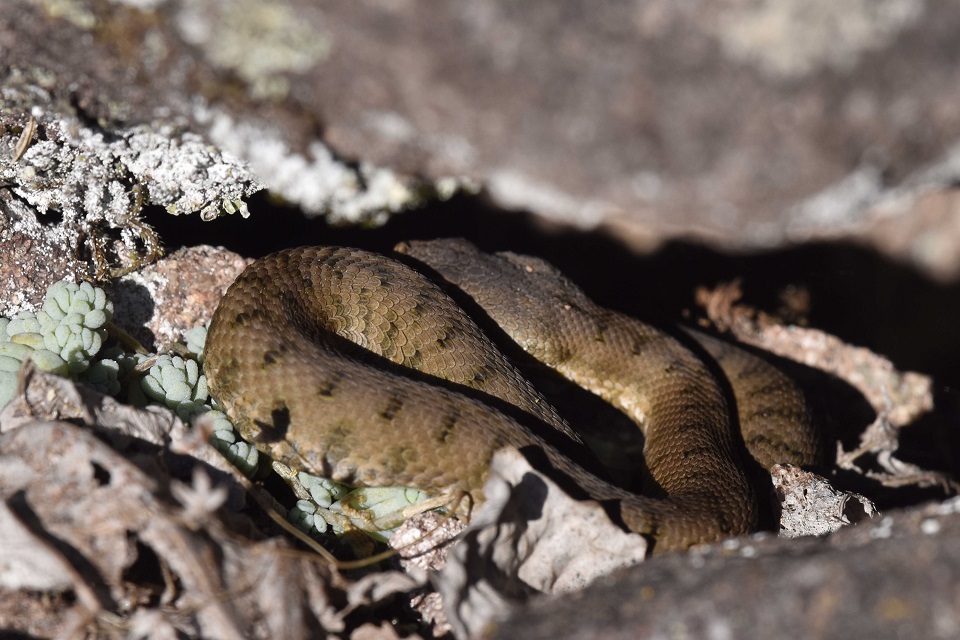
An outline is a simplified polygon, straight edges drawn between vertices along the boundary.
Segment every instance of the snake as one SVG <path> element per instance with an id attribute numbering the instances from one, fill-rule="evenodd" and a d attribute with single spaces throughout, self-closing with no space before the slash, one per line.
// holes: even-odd
<path id="1" fill-rule="evenodd" d="M 654 553 L 677 551 L 757 530 L 759 518 L 758 494 L 748 466 L 787 463 L 808 466 L 818 463 L 821 445 L 808 400 L 796 382 L 769 361 L 724 340 L 697 331 L 676 335 L 592 302 L 580 288 L 545 260 L 509 252 L 485 253 L 462 238 L 399 243 L 392 256 L 348 247 L 307 247 L 283 250 L 252 262 L 231 285 L 218 304 L 208 329 L 204 366 L 210 391 L 242 436 L 275 461 L 354 487 L 412 486 L 434 496 L 469 497 L 470 507 L 480 505 L 494 452 L 508 445 L 534 454 L 548 470 L 598 502 L 627 530 L 647 537 Z M 506 353 L 518 349 L 622 411 L 635 423 L 643 438 L 643 491 L 635 494 L 603 478 L 571 455 L 582 439 Z"/>

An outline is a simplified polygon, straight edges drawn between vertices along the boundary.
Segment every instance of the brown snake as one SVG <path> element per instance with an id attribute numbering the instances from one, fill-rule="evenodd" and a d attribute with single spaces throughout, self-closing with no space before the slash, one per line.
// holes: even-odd
<path id="1" fill-rule="evenodd" d="M 815 463 L 820 447 L 803 394 L 789 378 L 762 359 L 703 334 L 693 334 L 727 378 L 737 410 L 731 411 L 723 387 L 700 358 L 675 339 L 635 319 L 595 305 L 578 288 L 543 260 L 509 253 L 485 254 L 461 239 L 402 244 L 397 249 L 467 295 L 525 351 L 626 413 L 642 428 L 649 489 L 643 496 L 629 493 L 585 471 L 551 444 L 561 434 L 577 439 L 564 421 L 470 318 L 434 281 L 402 262 L 358 249 L 317 247 L 282 251 L 253 262 L 235 281 L 218 306 L 208 332 L 205 365 L 211 391 L 245 438 L 282 463 L 353 486 L 412 486 L 439 497 L 468 494 L 479 503 L 493 453 L 502 446 L 540 447 L 555 470 L 572 480 L 591 497 L 619 505 L 619 516 L 628 529 L 650 537 L 658 553 L 756 530 L 758 515 L 757 498 L 745 471 L 743 444 L 764 468 L 776 462 Z"/>

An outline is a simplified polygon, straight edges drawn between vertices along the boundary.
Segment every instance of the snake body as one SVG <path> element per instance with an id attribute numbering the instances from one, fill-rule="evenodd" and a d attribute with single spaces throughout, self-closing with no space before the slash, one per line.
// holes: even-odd
<path id="1" fill-rule="evenodd" d="M 492 453 L 504 446 L 541 449 L 555 471 L 573 481 L 594 499 L 615 503 L 624 526 L 653 540 L 655 551 L 670 551 L 751 531 L 758 525 L 757 499 L 746 472 L 737 421 L 751 454 L 766 467 L 774 462 L 815 463 L 820 447 L 803 395 L 791 380 L 762 360 L 709 336 L 694 335 L 727 376 L 736 410 L 732 412 L 722 386 L 704 362 L 675 339 L 635 319 L 595 305 L 575 285 L 542 260 L 514 254 L 485 254 L 461 239 L 403 244 L 397 248 L 437 279 L 469 296 L 516 344 L 547 365 L 621 409 L 642 428 L 649 489 L 642 495 L 631 494 L 589 473 L 554 446 L 559 440 L 575 444 L 577 435 L 459 305 L 434 280 L 405 263 L 360 249 L 322 247 L 285 250 L 253 262 L 237 279 L 220 302 L 208 331 L 205 368 L 211 390 L 243 436 L 282 463 L 353 486 L 413 486 L 437 496 L 468 496 L 480 503 Z"/>

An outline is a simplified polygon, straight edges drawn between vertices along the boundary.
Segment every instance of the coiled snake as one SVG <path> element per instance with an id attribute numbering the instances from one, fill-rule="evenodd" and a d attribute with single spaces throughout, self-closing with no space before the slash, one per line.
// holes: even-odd
<path id="1" fill-rule="evenodd" d="M 492 454 L 505 445 L 541 448 L 554 469 L 579 485 L 590 497 L 618 504 L 621 521 L 631 530 L 651 537 L 656 551 L 674 550 L 755 530 L 758 517 L 757 499 L 744 467 L 743 443 L 763 467 L 780 461 L 806 465 L 816 462 L 820 446 L 804 397 L 792 380 L 763 360 L 709 336 L 694 334 L 727 377 L 737 410 L 732 412 L 722 386 L 701 359 L 673 338 L 637 320 L 595 305 L 572 283 L 543 260 L 509 253 L 485 254 L 461 239 L 400 244 L 406 261 L 426 264 L 434 277 L 466 294 L 525 351 L 625 412 L 642 428 L 649 489 L 643 496 L 631 494 L 587 472 L 548 442 L 575 436 L 564 421 L 441 286 L 406 263 L 359 249 L 323 247 L 285 250 L 253 262 L 231 286 L 217 308 L 208 333 L 205 368 L 211 390 L 243 436 L 282 463 L 353 486 L 413 486 L 437 496 L 468 494 L 479 503 Z"/>

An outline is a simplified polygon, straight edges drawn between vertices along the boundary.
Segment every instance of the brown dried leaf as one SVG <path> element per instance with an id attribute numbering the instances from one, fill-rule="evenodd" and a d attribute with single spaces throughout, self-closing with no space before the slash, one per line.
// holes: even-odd
<path id="1" fill-rule="evenodd" d="M 577 501 L 569 497 L 547 477 L 536 471 L 516 449 L 506 448 L 495 454 L 484 493 L 486 501 L 478 511 L 434 583 L 444 600 L 445 611 L 455 634 L 460 638 L 473 637 L 538 592 L 559 593 L 578 590 L 616 569 L 643 561 L 648 550 L 644 537 L 625 532 L 613 523 L 597 503 Z"/>
<path id="2" fill-rule="evenodd" d="M 23 392 L 0 413 L 0 502 L 0 539 L 36 539 L 26 550 L 32 567 L 41 571 L 30 587 L 73 590 L 79 597 L 55 613 L 60 637 L 139 632 L 158 637 L 263 638 L 309 638 L 317 635 L 316 621 L 330 634 L 347 632 L 346 616 L 355 610 L 420 586 L 423 582 L 396 572 L 371 575 L 353 583 L 314 556 L 291 549 L 284 538 L 263 539 L 252 522 L 237 514 L 222 514 L 227 491 L 243 490 L 226 473 L 182 452 L 211 452 L 198 431 L 188 428 L 165 409 L 141 410 L 119 404 L 72 382 L 26 367 Z M 20 574 L 5 570 L 17 557 L 0 551 L 0 578 L 14 589 Z M 16 620 L 0 619 L 0 628 L 23 628 Z M 48 419 L 53 416 L 67 417 L 86 426 Z M 12 504 L 17 507 L 11 518 L 2 518 Z M 177 446 L 182 454 L 173 456 L 170 447 Z M 169 475 L 179 470 L 184 481 Z M 48 548 L 47 554 L 29 550 Z"/>

